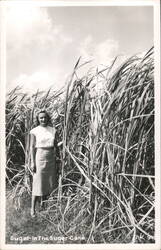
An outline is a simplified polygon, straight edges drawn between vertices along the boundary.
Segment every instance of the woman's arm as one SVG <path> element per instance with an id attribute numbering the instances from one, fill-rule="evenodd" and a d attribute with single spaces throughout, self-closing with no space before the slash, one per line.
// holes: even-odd
<path id="1" fill-rule="evenodd" d="M 54 146 L 56 150 L 56 157 L 59 158 L 60 158 L 60 153 L 58 145 L 58 135 L 57 130 L 55 134 Z"/>
<path id="2" fill-rule="evenodd" d="M 35 174 L 36 170 L 36 163 L 35 159 L 36 151 L 35 142 L 36 144 L 36 139 L 34 135 L 32 133 L 30 136 L 31 140 L 30 143 L 31 141 L 30 147 L 31 161 L 31 169 Z"/>
<path id="3" fill-rule="evenodd" d="M 59 148 L 58 143 L 58 134 L 56 130 L 54 143 L 56 158 L 56 164 L 58 177 L 61 173 L 61 163 L 60 165 L 61 161 L 61 157 Z"/>

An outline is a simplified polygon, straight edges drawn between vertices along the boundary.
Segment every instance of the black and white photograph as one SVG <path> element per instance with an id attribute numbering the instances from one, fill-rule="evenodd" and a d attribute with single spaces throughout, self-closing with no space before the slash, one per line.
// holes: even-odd
<path id="1" fill-rule="evenodd" d="M 160 249 L 160 113 L 159 44 L 158 37 L 160 20 L 158 16 L 160 5 L 160 0 L 128 1 L 81 2 L 56 1 L 16 1 L 1 1 L 2 16 L 1 20 L 2 34 L 1 59 L 2 64 L 1 123 L 2 132 L 1 153 L 1 197 L 3 201 L 1 216 L 2 229 L 0 249 L 57 249 L 63 245 L 72 249 L 83 249 L 80 247 L 99 247 L 103 249 L 150 249 Z"/>

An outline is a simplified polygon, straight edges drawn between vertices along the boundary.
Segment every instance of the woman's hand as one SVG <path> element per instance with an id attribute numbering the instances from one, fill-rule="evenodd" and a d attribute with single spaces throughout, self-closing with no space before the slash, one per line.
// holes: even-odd
<path id="1" fill-rule="evenodd" d="M 30 137 L 31 135 L 31 142 L 29 143 L 31 143 L 30 147 L 31 155 L 31 163 L 30 168 L 32 172 L 32 173 L 36 173 L 36 166 L 35 162 L 36 148 L 35 147 L 36 139 L 35 135 L 31 134 Z"/>
<path id="2" fill-rule="evenodd" d="M 32 172 L 35 173 L 36 173 L 36 167 L 35 163 L 31 163 L 31 166 L 30 167 Z"/>

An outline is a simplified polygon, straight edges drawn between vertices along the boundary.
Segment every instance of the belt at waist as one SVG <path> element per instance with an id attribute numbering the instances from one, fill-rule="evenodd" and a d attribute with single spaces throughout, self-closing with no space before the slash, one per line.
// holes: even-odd
<path id="1" fill-rule="evenodd" d="M 51 150 L 55 148 L 53 147 L 36 147 L 36 149 L 38 149 Z"/>

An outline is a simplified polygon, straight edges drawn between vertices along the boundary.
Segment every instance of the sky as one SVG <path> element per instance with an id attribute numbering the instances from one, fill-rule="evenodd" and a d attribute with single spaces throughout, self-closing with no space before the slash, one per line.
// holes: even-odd
<path id="1" fill-rule="evenodd" d="M 79 6 L 43 7 L 19 5 L 7 8 L 6 38 L 7 50 L 7 89 L 8 91 L 19 85 L 23 85 L 24 92 L 34 92 L 38 89 L 43 90 L 52 86 L 55 90 L 63 86 L 67 77 L 71 74 L 75 64 L 80 56 L 82 62 L 92 59 L 92 66 L 99 67 L 99 65 L 110 65 L 111 61 L 117 56 L 124 58 L 149 50 L 153 45 L 153 7 L 149 6 Z"/>

